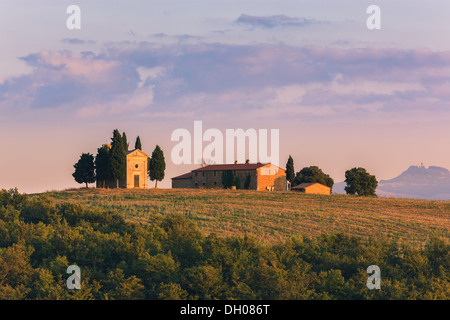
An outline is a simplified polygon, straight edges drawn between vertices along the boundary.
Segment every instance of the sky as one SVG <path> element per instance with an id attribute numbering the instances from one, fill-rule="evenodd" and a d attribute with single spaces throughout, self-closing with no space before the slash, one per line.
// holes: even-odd
<path id="1" fill-rule="evenodd" d="M 450 2 L 446 0 L 420 1 L 416 0 L 374 1 L 349 0 L 307 1 L 212 0 L 192 1 L 43 1 L 1 0 L 0 9 L 0 188 L 16 188 L 28 193 L 79 187 L 72 177 L 73 167 L 82 153 L 96 154 L 97 148 L 110 141 L 114 128 L 126 133 L 131 146 L 140 135 L 144 152 L 150 154 L 157 144 L 164 150 L 167 165 L 165 178 L 157 187 L 171 187 L 170 178 L 199 167 L 191 164 L 175 165 L 171 159 L 171 151 L 178 142 L 171 141 L 171 133 L 178 128 L 194 131 L 194 121 L 202 121 L 203 128 L 232 129 L 280 129 L 279 166 L 284 167 L 289 155 L 293 156 L 296 172 L 306 166 L 317 165 L 337 182 L 343 181 L 345 171 L 353 167 L 363 167 L 380 180 L 393 178 L 412 165 L 424 164 L 450 168 L 450 42 L 446 40 L 450 26 Z M 381 8 L 381 30 L 369 30 L 366 25 L 368 7 L 374 4 Z M 67 7 L 74 4 L 80 7 L 81 29 L 69 30 L 66 25 Z"/>

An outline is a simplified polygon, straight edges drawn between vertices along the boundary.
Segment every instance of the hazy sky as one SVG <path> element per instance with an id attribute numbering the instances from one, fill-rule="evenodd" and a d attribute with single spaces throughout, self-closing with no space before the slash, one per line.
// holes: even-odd
<path id="1" fill-rule="evenodd" d="M 305 166 L 318 165 L 337 182 L 344 180 L 344 171 L 358 165 L 364 167 L 380 180 L 394 177 L 413 164 L 435 165 L 450 168 L 450 43 L 447 39 L 450 29 L 449 0 L 341 1 L 259 1 L 205 1 L 9 1 L 1 0 L 0 5 L 0 131 L 1 137 L 0 188 L 18 187 L 21 192 L 36 192 L 80 186 L 72 179 L 73 166 L 83 151 L 95 154 L 98 147 L 109 141 L 115 128 L 126 132 L 131 145 L 139 134 L 145 152 L 150 153 L 158 143 L 165 153 L 167 165 L 166 178 L 157 186 L 170 187 L 172 177 L 197 167 L 192 165 L 173 165 L 170 155 L 175 143 L 170 140 L 171 134 L 177 127 L 193 131 L 194 120 L 202 120 L 204 129 L 280 129 L 280 161 L 283 167 L 289 154 L 293 155 L 296 172 Z M 66 27 L 67 7 L 73 3 L 81 7 L 81 30 L 70 30 Z M 368 30 L 366 8 L 373 3 L 381 7 L 381 30 Z"/>

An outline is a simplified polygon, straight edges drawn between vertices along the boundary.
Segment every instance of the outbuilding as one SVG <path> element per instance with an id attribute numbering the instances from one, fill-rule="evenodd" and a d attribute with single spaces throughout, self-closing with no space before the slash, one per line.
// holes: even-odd
<path id="1" fill-rule="evenodd" d="M 330 195 L 331 193 L 331 188 L 325 185 L 318 183 L 302 183 L 300 184 L 295 186 L 291 188 L 292 191 L 303 192 L 301 193 L 310 194 L 317 194 Z"/>

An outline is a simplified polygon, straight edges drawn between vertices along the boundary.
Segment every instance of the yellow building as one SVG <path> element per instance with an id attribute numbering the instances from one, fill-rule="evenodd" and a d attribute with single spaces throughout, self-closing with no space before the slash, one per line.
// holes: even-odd
<path id="1" fill-rule="evenodd" d="M 135 150 L 125 151 L 126 159 L 126 173 L 125 178 L 119 181 L 119 188 L 137 188 L 144 189 L 148 188 L 148 161 L 149 155 L 142 151 L 138 149 L 133 149 Z M 117 184 L 115 180 L 106 181 L 106 185 L 103 185 L 103 182 L 97 181 L 97 188 L 102 187 L 112 188 L 116 188 Z"/>
<path id="2" fill-rule="evenodd" d="M 148 161 L 149 155 L 138 149 L 135 149 L 130 151 L 126 151 L 126 173 L 125 184 L 121 185 L 121 187 L 128 188 L 142 188 L 144 189 L 148 187 Z"/>
<path id="3" fill-rule="evenodd" d="M 330 195 L 331 193 L 331 188 L 322 184 L 318 183 L 302 183 L 290 189 L 293 191 L 302 192 L 308 194 L 317 194 Z"/>

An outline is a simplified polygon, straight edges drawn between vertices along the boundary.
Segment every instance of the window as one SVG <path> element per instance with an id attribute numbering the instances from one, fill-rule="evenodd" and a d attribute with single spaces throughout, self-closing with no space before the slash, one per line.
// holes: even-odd
<path id="1" fill-rule="evenodd" d="M 214 177 L 216 177 L 216 171 L 214 171 Z"/>
<path id="2" fill-rule="evenodd" d="M 138 164 L 135 164 L 135 165 L 136 170 L 139 166 Z"/>

